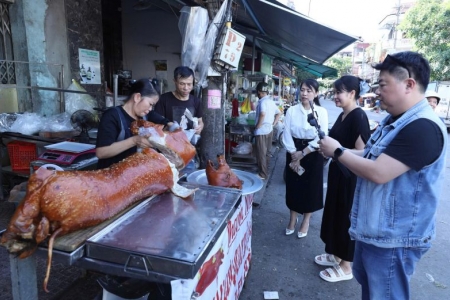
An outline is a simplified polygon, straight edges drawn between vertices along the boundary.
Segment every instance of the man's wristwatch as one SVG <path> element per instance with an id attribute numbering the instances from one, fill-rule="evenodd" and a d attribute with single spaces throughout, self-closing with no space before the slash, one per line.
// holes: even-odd
<path id="1" fill-rule="evenodd" d="M 333 160 L 334 159 L 336 162 L 338 159 L 343 153 L 346 149 L 347 148 L 341 147 L 339 148 L 337 148 L 334 152 Z"/>

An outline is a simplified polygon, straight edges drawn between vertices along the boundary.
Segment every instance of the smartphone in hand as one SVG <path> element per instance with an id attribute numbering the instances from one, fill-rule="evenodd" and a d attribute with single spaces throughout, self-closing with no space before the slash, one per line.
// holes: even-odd
<path id="1" fill-rule="evenodd" d="M 297 173 L 300 177 L 305 171 L 305 169 L 301 166 L 300 165 L 297 171 Z"/>

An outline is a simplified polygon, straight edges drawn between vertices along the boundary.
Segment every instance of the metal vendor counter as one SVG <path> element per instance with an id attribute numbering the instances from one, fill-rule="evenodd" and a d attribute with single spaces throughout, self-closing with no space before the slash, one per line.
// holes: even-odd
<path id="1" fill-rule="evenodd" d="M 251 259 L 251 217 L 253 194 L 242 196 L 239 190 L 187 183 L 182 183 L 187 188 L 199 187 L 195 194 L 186 199 L 180 198 L 169 192 L 146 199 L 115 218 L 94 227 L 67 235 L 56 239 L 53 252 L 53 261 L 75 266 L 108 274 L 134 278 L 160 283 L 171 283 L 172 299 L 212 299 L 216 293 L 222 293 L 222 298 L 237 299 L 242 289 Z M 14 299 L 37 299 L 37 288 L 41 288 L 42 282 L 36 282 L 35 256 L 22 260 L 10 255 L 11 267 L 18 274 L 11 274 Z M 35 254 L 47 256 L 47 249 L 43 244 Z"/>

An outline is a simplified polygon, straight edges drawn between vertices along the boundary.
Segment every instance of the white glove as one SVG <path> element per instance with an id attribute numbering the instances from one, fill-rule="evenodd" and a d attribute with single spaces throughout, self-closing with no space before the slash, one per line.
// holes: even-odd
<path id="1" fill-rule="evenodd" d="M 172 132 L 180 128 L 180 124 L 179 126 L 178 122 L 174 121 L 172 124 L 172 126 L 171 124 L 168 129 L 171 133 Z"/>

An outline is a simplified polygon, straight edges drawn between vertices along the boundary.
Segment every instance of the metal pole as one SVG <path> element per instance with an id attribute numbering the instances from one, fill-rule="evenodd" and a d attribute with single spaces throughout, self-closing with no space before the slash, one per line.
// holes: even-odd
<path id="1" fill-rule="evenodd" d="M 64 89 L 64 82 L 65 78 L 64 73 L 64 65 L 61 65 L 61 88 Z M 62 108 L 62 112 L 65 112 L 65 95 L 62 91 L 61 96 L 61 103 L 63 110 Z"/>
<path id="2" fill-rule="evenodd" d="M 63 96 L 62 96 L 63 94 L 60 90 L 59 94 L 60 102 L 60 113 L 62 113 L 66 110 L 65 109 L 63 102 L 63 98 L 62 100 Z M 58 77 L 60 89 L 63 89 L 62 84 L 63 86 L 62 79 L 62 75 L 60 71 L 58 74 Z"/>
<path id="3" fill-rule="evenodd" d="M 251 74 L 254 75 L 255 67 L 255 50 L 256 52 L 255 43 L 255 36 L 253 36 L 252 54 L 252 69 Z"/>
<path id="4" fill-rule="evenodd" d="M 113 106 L 116 106 L 118 97 L 118 76 L 117 74 L 113 74 L 113 94 L 114 92 L 113 99 Z"/>
<path id="5" fill-rule="evenodd" d="M 355 54 L 356 50 L 355 52 L 356 48 L 356 43 L 354 43 L 353 51 L 352 60 L 352 66 L 351 75 L 356 75 L 358 74 L 354 74 L 355 57 L 356 53 Z"/>
<path id="6" fill-rule="evenodd" d="M 398 0 L 397 9 L 396 17 L 396 21 L 394 31 L 395 29 L 394 36 L 394 42 L 393 49 L 394 47 L 394 52 L 396 52 L 397 35 L 398 29 L 397 31 L 397 27 L 399 24 L 399 18 L 401 7 L 401 0 Z"/>

